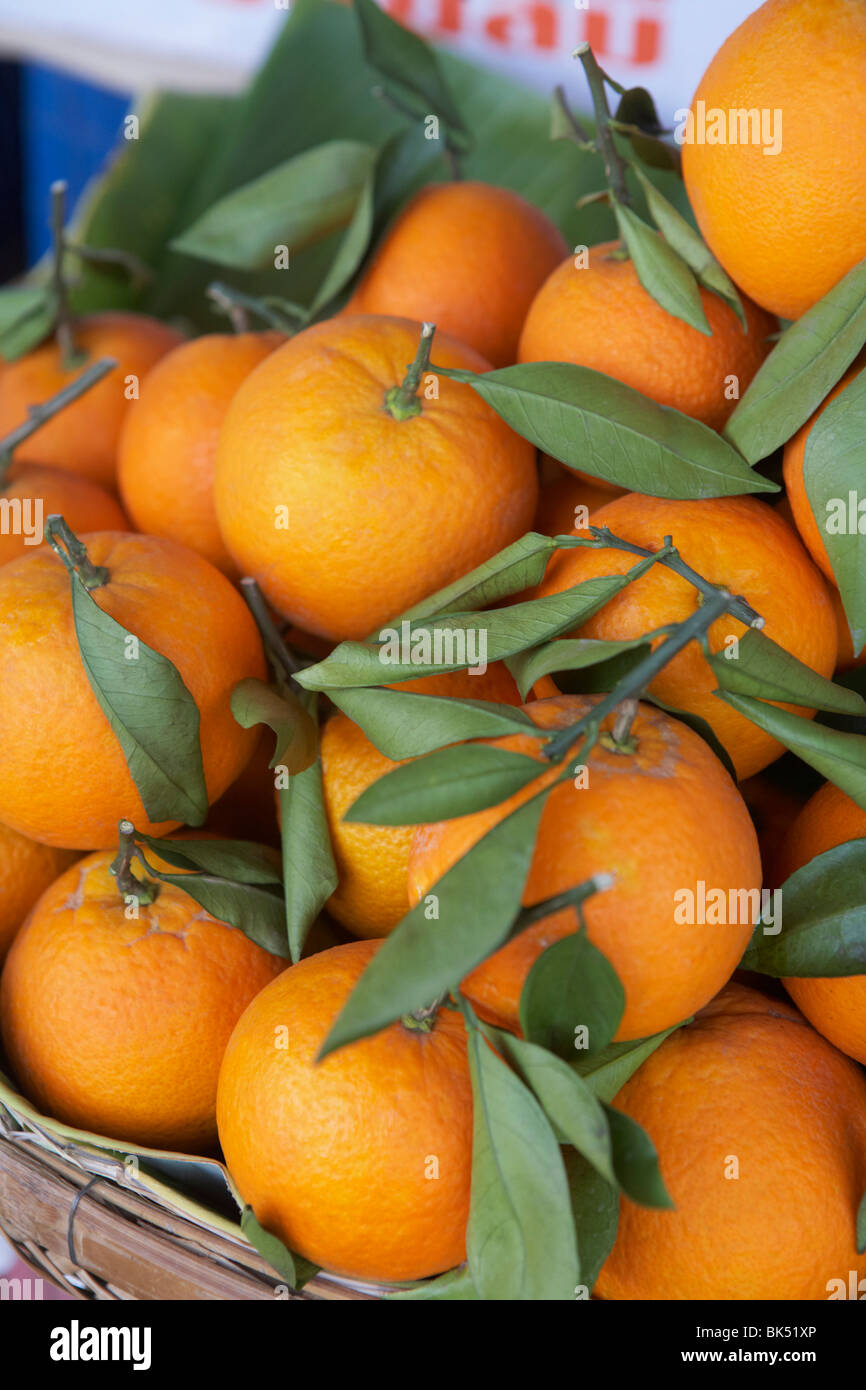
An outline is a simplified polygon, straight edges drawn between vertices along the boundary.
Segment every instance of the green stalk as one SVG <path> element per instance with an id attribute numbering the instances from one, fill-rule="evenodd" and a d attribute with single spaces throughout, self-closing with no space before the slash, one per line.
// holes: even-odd
<path id="1" fill-rule="evenodd" d="M 384 401 L 385 410 L 396 420 L 403 421 L 418 415 L 421 411 L 422 407 L 417 395 L 422 376 L 429 366 L 431 348 L 436 325 L 425 321 L 422 326 L 419 344 L 416 354 L 401 385 L 389 389 L 386 393 Z"/>

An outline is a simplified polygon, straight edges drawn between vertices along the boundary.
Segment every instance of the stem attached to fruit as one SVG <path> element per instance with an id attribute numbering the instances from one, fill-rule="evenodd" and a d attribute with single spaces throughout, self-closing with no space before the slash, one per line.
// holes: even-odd
<path id="1" fill-rule="evenodd" d="M 116 878 L 119 891 L 124 900 L 135 899 L 138 904 L 147 905 L 153 902 L 159 893 L 159 884 L 148 879 L 139 879 L 132 872 L 131 864 L 134 858 L 138 856 L 134 825 L 129 821 L 124 819 L 119 822 L 118 833 L 118 854 L 110 866 L 110 871 Z"/>
<path id="2" fill-rule="evenodd" d="M 107 567 L 95 565 L 89 559 L 86 548 L 74 534 L 62 516 L 54 514 L 45 519 L 44 536 L 69 572 L 76 574 L 86 589 L 91 590 L 103 586 L 109 582 L 110 574 Z"/>
<path id="3" fill-rule="evenodd" d="M 384 407 L 395 420 L 402 421 L 420 414 L 422 407 L 417 393 L 423 375 L 429 365 L 433 337 L 436 325 L 430 322 L 424 322 L 416 355 L 406 374 L 402 384 L 387 390 L 384 401 Z"/>
<path id="4" fill-rule="evenodd" d="M 118 365 L 115 358 L 105 357 L 92 364 L 74 380 L 46 401 L 29 407 L 28 419 L 0 440 L 0 488 L 2 488 L 15 448 L 39 429 L 48 421 L 88 391 Z"/>
<path id="5" fill-rule="evenodd" d="M 250 577 L 245 577 L 240 580 L 240 587 L 242 595 L 253 616 L 272 662 L 289 681 L 302 667 L 281 636 L 271 616 L 266 602 L 256 581 Z"/>
<path id="6" fill-rule="evenodd" d="M 448 995 L 441 995 L 429 1005 L 424 1008 L 416 1010 L 401 1016 L 401 1024 L 411 1031 L 428 1033 L 433 1031 L 437 1014 Z"/>
<path id="7" fill-rule="evenodd" d="M 615 201 L 630 207 L 631 199 L 626 180 L 626 164 L 617 150 L 611 123 L 611 116 L 605 88 L 605 77 L 597 62 L 589 44 L 585 43 L 575 50 L 574 56 L 578 57 L 584 69 L 592 98 L 597 129 L 597 143 L 603 158 L 610 188 Z"/>

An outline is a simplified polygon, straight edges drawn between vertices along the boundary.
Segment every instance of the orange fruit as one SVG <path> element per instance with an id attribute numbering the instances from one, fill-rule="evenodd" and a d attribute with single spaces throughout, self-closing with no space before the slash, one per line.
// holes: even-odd
<path id="1" fill-rule="evenodd" d="M 220 1140 L 230 1174 L 260 1223 L 296 1252 L 339 1275 L 373 1282 L 413 1280 L 447 1270 L 464 1260 L 472 1145 L 472 1098 L 463 1021 L 456 1011 L 439 1009 L 428 1032 L 400 1021 L 317 1062 L 317 1052 L 380 942 L 349 943 L 317 954 L 288 969 L 259 994 L 242 1015 L 226 1049 L 219 1080 L 217 1111 Z"/>
<path id="2" fill-rule="evenodd" d="M 783 983 L 799 1008 L 818 1031 L 837 1047 L 866 1066 L 866 975 L 786 978 Z M 833 783 L 825 782 L 806 803 L 791 826 L 780 853 L 780 881 L 784 880 L 816 856 L 850 840 L 866 838 L 866 812 Z"/>
<path id="3" fill-rule="evenodd" d="M 626 1006 L 616 1039 L 641 1038 L 678 1022 L 706 1003 L 731 975 L 751 935 L 754 920 L 721 926 L 684 924 L 676 919 L 688 913 L 687 900 L 674 896 L 683 889 L 698 895 L 698 882 L 723 891 L 760 889 L 761 871 L 756 834 L 742 799 L 722 764 L 697 734 L 652 706 L 640 705 L 631 730 L 635 751 L 623 752 L 602 740 L 589 757 L 587 784 L 577 787 L 570 778 L 550 792 L 543 812 L 522 902 L 529 906 L 602 873 L 614 875 L 613 887 L 593 895 L 583 906 L 589 937 L 614 966 L 625 988 Z M 567 908 L 529 927 L 469 974 L 461 987 L 486 1020 L 517 1030 L 520 991 L 530 968 L 547 946 L 577 929 L 576 913 Z M 488 810 L 417 829 L 409 858 L 410 899 L 416 903 L 487 832 L 538 789 L 542 781 Z M 591 710 L 594 698 L 561 696 L 523 706 L 537 726 L 554 731 L 574 722 Z M 542 759 L 538 739 L 516 734 L 496 741 L 496 746 Z M 549 784 L 563 767 L 560 763 L 544 775 Z M 573 752 L 565 765 L 578 762 Z"/>
<path id="4" fill-rule="evenodd" d="M 662 1177 L 676 1209 L 654 1210 L 621 1198 L 617 1241 L 600 1274 L 594 1292 L 608 1300 L 706 1300 L 710 1301 L 827 1300 L 839 1279 L 847 1291 L 851 1271 L 866 1275 L 866 1254 L 857 1255 L 855 1215 L 866 1184 L 866 1080 L 859 1069 L 810 1028 L 793 1007 L 738 984 L 727 987 L 692 1023 L 671 1035 L 642 1065 L 616 1096 L 615 1107 L 645 1128 L 657 1147 Z"/>
<path id="5" fill-rule="evenodd" d="M 721 112 L 723 143 L 698 142 L 700 124 L 682 147 L 683 177 L 702 235 L 731 277 L 760 305 L 785 318 L 798 319 L 866 254 L 866 170 L 861 156 L 866 132 L 866 9 L 863 0 L 770 0 L 745 19 L 713 57 L 695 92 L 691 111 L 702 101 L 710 136 L 714 112 Z M 730 121 L 754 111 L 763 124 L 760 136 L 751 128 L 742 142 L 730 140 Z"/>
<path id="6" fill-rule="evenodd" d="M 228 405 L 241 382 L 269 353 L 286 340 L 278 333 L 209 334 L 174 348 L 150 371 L 140 396 L 127 413 L 118 447 L 118 487 L 135 529 L 183 542 L 230 576 L 237 573 L 219 533 L 213 500 L 213 479 L 218 438 Z"/>
<path id="7" fill-rule="evenodd" d="M 59 875 L 75 861 L 76 856 L 73 852 L 62 850 L 30 840 L 4 825 L 0 824 L 0 966 L 4 960 L 16 933 L 39 896 Z"/>
<path id="8" fill-rule="evenodd" d="M 477 181 L 460 181 L 424 187 L 402 211 L 380 245 L 345 311 L 352 313 L 368 313 L 434 321 L 442 331 L 468 344 L 497 368 L 514 362 L 522 324 L 536 291 L 569 249 L 563 237 L 546 215 L 513 191 Z"/>
<path id="9" fill-rule="evenodd" d="M 331 639 L 361 639 L 426 596 L 484 561 L 528 530 L 538 498 L 533 446 L 510 430 L 470 387 L 438 376 L 438 398 L 429 382 L 411 404 L 417 415 L 396 419 L 385 407 L 385 395 L 401 383 L 418 349 L 419 326 L 402 319 L 346 315 L 309 327 L 271 355 L 241 385 L 228 409 L 218 448 L 215 495 L 217 515 L 225 543 L 241 571 L 256 578 L 271 605 L 298 626 Z M 488 365 L 474 351 L 446 335 L 435 337 L 433 360 L 443 366 L 485 371 Z"/>
<path id="10" fill-rule="evenodd" d="M 782 847 L 792 823 L 803 807 L 806 795 L 795 789 L 781 784 L 766 771 L 739 782 L 739 789 L 755 825 L 759 842 L 765 887 L 778 887 L 781 881 L 778 865 Z"/>
<path id="11" fill-rule="evenodd" d="M 0 763 L 0 819 L 27 836 L 67 848 L 106 847 L 115 840 L 118 820 L 125 816 L 145 833 L 164 834 L 175 822 L 150 823 L 117 739 L 87 680 L 73 624 L 69 576 L 59 558 L 45 546 L 0 568 L 0 723 L 4 730 L 4 755 Z M 228 704 L 233 687 L 244 677 L 265 675 L 264 658 L 256 627 L 245 603 L 226 578 L 195 553 L 163 538 L 101 531 L 84 537 L 91 563 L 109 568 L 109 582 L 90 591 L 96 604 L 138 638 L 173 662 L 199 709 L 202 755 L 209 800 L 214 801 L 241 772 L 255 745 L 256 731 L 239 728 Z"/>
<path id="12" fill-rule="evenodd" d="M 620 243 L 608 242 L 590 248 L 587 268 L 577 268 L 571 256 L 553 271 L 532 302 L 520 338 L 518 361 L 569 361 L 615 378 L 660 404 L 674 408 L 720 431 L 738 402 L 736 396 L 730 398 L 729 378 L 737 377 L 737 395 L 741 396 L 773 345 L 767 339 L 777 326 L 774 319 L 746 300 L 747 333 L 731 308 L 714 294 L 702 288 L 701 299 L 711 333 L 710 337 L 665 311 L 641 285 L 632 261 L 611 258 Z"/>
<path id="13" fill-rule="evenodd" d="M 325 723 L 321 740 L 322 772 L 325 808 L 339 879 L 338 887 L 327 903 L 328 911 L 357 937 L 379 937 L 387 935 L 408 912 L 408 863 L 415 826 L 378 826 L 343 821 L 343 817 L 359 796 L 373 783 L 399 765 L 380 752 L 357 725 L 343 713 L 337 712 Z M 425 694 L 492 701 L 516 706 L 521 703 L 518 690 L 504 663 L 494 663 L 484 673 L 473 676 L 465 670 L 400 682 L 391 688 Z"/>
<path id="14" fill-rule="evenodd" d="M 585 475 L 562 469 L 558 475 L 547 482 L 542 482 L 533 529 L 546 535 L 570 534 L 576 527 L 578 507 L 585 507 L 590 514 L 620 495 L 623 490 L 597 484 L 595 480 L 588 481 Z"/>
<path id="15" fill-rule="evenodd" d="M 816 518 L 806 490 L 804 478 L 804 466 L 807 441 L 812 427 L 829 403 L 837 397 L 863 369 L 863 361 L 858 359 L 828 395 L 821 405 L 788 442 L 784 450 L 783 473 L 787 496 L 798 532 L 815 562 L 833 586 L 836 582 L 822 533 L 827 518 Z"/>
<path id="16" fill-rule="evenodd" d="M 139 903 L 134 918 L 109 869 L 114 852 L 94 853 L 66 871 L 43 895 L 12 947 L 0 985 L 0 1015 L 4 1048 L 24 1092 L 44 1112 L 68 1125 L 151 1147 L 207 1152 L 216 1144 L 215 1104 L 220 1061 L 232 1029 L 249 1001 L 286 966 L 239 931 L 214 918 L 178 886 L 163 883 L 153 904 Z M 171 873 L 171 866 L 149 855 L 156 867 Z"/>
<path id="17" fill-rule="evenodd" d="M 129 313 L 105 312 L 81 318 L 75 325 L 75 343 L 86 359 L 69 370 L 64 367 L 54 338 L 16 361 L 6 364 L 0 376 L 0 437 L 26 419 L 29 406 L 44 402 L 76 378 L 88 363 L 105 356 L 116 357 L 119 365 L 96 385 L 49 421 L 16 449 L 17 461 L 39 463 L 78 473 L 104 486 L 114 487 L 118 438 L 129 404 L 147 371 L 164 355 L 182 341 L 182 335 L 168 325 L 150 317 Z"/>
<path id="18" fill-rule="evenodd" d="M 61 514 L 75 533 L 93 530 L 128 530 L 128 521 L 114 497 L 102 487 L 83 477 L 51 467 L 14 464 L 5 483 L 0 480 L 0 507 L 4 501 L 9 503 L 8 514 L 16 523 L 4 534 L 0 528 L 0 565 L 27 553 L 34 547 L 16 519 L 18 511 L 33 535 L 37 524 L 40 541 L 42 522 L 53 514 Z"/>
<path id="19" fill-rule="evenodd" d="M 594 512 L 593 525 L 608 526 L 615 536 L 657 550 L 669 534 L 684 561 L 709 581 L 745 598 L 765 620 L 764 633 L 823 676 L 831 676 L 836 663 L 836 629 L 826 585 L 794 532 L 772 508 L 748 496 L 679 502 L 629 493 Z M 751 776 L 783 753 L 781 745 L 714 695 L 719 683 L 695 641 L 671 660 L 648 689 L 667 705 L 704 717 L 726 749 L 740 778 Z M 624 589 L 579 629 L 581 637 L 620 640 L 633 638 L 691 615 L 699 603 L 699 593 L 689 582 L 659 564 Z M 546 596 L 596 576 L 623 573 L 635 564 L 635 556 L 610 548 L 557 551 L 538 591 Z M 732 636 L 741 637 L 747 629 L 727 614 L 709 628 L 710 649 L 720 651 Z"/>

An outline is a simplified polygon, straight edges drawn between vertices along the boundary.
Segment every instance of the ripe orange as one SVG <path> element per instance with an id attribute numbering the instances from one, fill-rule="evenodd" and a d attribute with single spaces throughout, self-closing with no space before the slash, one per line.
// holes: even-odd
<path id="1" fill-rule="evenodd" d="M 797 432 L 786 445 L 784 451 L 783 473 L 787 496 L 798 532 L 814 560 L 832 585 L 836 582 L 822 533 L 826 517 L 816 518 L 806 490 L 804 472 L 806 446 L 811 429 L 828 404 L 838 396 L 863 369 L 863 361 L 858 359 L 832 390 L 821 405 Z"/>
<path id="2" fill-rule="evenodd" d="M 389 231 L 346 308 L 347 312 L 380 314 L 435 321 L 441 330 L 468 344 L 498 368 L 514 362 L 523 319 L 538 288 L 568 251 L 567 243 L 553 223 L 534 206 L 510 190 L 479 182 L 460 181 L 424 187 L 410 202 Z"/>
<path id="3" fill-rule="evenodd" d="M 217 1110 L 220 1141 L 231 1176 L 260 1223 L 303 1256 L 336 1273 L 363 1280 L 394 1281 L 418 1279 L 453 1267 L 465 1258 L 472 1143 L 472 1098 L 463 1021 L 456 1011 L 439 1009 L 428 1031 L 399 1022 L 316 1063 L 315 1058 L 336 1017 L 380 943 L 355 942 L 319 953 L 288 969 L 252 1002 L 239 1020 L 227 1047 L 219 1079 Z"/>
<path id="4" fill-rule="evenodd" d="M 84 849 L 112 844 L 119 819 L 126 816 L 144 833 L 165 833 L 173 823 L 150 824 L 118 741 L 87 680 L 73 626 L 69 578 L 60 560 L 46 545 L 0 568 L 0 723 L 4 730 L 4 755 L 0 763 L 0 818 L 19 832 L 53 845 Z M 209 800 L 215 800 L 242 770 L 256 743 L 256 731 L 239 728 L 228 704 L 233 687 L 244 677 L 266 675 L 261 643 L 247 606 L 228 580 L 193 551 L 161 538 L 99 531 L 84 538 L 92 564 L 109 568 L 109 583 L 90 591 L 96 604 L 137 637 L 173 662 L 200 710 L 202 755 Z"/>
<path id="5" fill-rule="evenodd" d="M 643 1064 L 617 1095 L 615 1106 L 647 1129 L 658 1150 L 662 1177 L 676 1207 L 672 1210 L 654 1210 L 621 1198 L 618 1238 L 594 1289 L 609 1300 L 824 1300 L 849 1288 L 850 1271 L 866 1275 L 866 1254 L 857 1255 L 856 1212 L 866 1184 L 866 1080 L 858 1069 L 809 1027 L 793 1007 L 738 984 L 727 987 L 690 1025 L 672 1034 Z"/>
<path id="6" fill-rule="evenodd" d="M 115 357 L 119 365 L 89 391 L 41 427 L 36 434 L 16 448 L 17 461 L 44 464 L 80 474 L 104 486 L 114 487 L 118 437 L 131 400 L 141 381 L 156 361 L 182 341 L 182 336 L 171 327 L 155 319 L 130 313 L 107 312 L 84 317 L 76 323 L 75 342 L 86 360 L 67 370 L 63 367 L 59 350 L 53 339 L 14 362 L 8 363 L 0 375 L 0 437 L 26 419 L 29 406 L 44 402 L 79 375 L 85 365 L 103 356 Z"/>
<path id="7" fill-rule="evenodd" d="M 623 490 L 589 480 L 583 475 L 561 467 L 558 475 L 541 484 L 539 502 L 533 526 L 534 530 L 546 535 L 570 534 L 576 527 L 577 507 L 585 507 L 590 514 L 622 494 Z"/>
<path id="8" fill-rule="evenodd" d="M 684 143 L 682 150 L 683 174 L 691 203 L 704 238 L 733 279 L 760 305 L 786 318 L 796 319 L 822 297 L 866 254 L 866 170 L 861 156 L 866 133 L 866 5 L 862 0 L 769 0 L 739 26 L 716 53 L 698 85 L 691 109 L 703 101 L 710 135 L 713 111 L 723 112 L 725 143 Z M 741 143 L 728 139 L 731 116 L 745 119 L 752 110 L 765 125 L 760 136 L 752 129 Z M 780 148 L 769 154 L 775 134 Z"/>
<path id="9" fill-rule="evenodd" d="M 797 1005 L 815 1027 L 835 1046 L 866 1065 L 866 975 L 849 976 L 786 978 L 783 983 Z M 834 784 L 827 781 L 808 801 L 792 825 L 780 853 L 780 882 L 788 877 L 814 857 L 850 840 L 866 838 L 866 812 Z"/>
<path id="10" fill-rule="evenodd" d="M 676 918 L 687 913 L 687 900 L 674 896 L 681 891 L 697 894 L 700 880 L 710 889 L 754 891 L 760 888 L 761 872 L 756 834 L 744 804 L 729 776 L 704 741 L 689 728 L 650 706 L 641 705 L 631 731 L 636 747 L 627 753 L 601 742 L 590 755 L 586 787 L 566 780 L 548 795 L 523 898 L 529 906 L 604 872 L 615 876 L 613 888 L 593 895 L 584 906 L 589 938 L 610 959 L 624 986 L 627 1004 L 616 1038 L 633 1039 L 667 1027 L 701 1007 L 729 978 L 750 937 L 754 919 L 726 925 L 683 924 Z M 462 988 L 485 1019 L 516 1030 L 520 991 L 531 966 L 546 947 L 576 929 L 576 915 L 569 909 L 554 914 L 525 930 L 465 978 Z M 413 842 L 409 867 L 410 897 L 417 903 L 458 859 L 536 789 L 535 784 L 498 806 L 451 821 L 419 827 Z M 556 731 L 576 721 L 596 702 L 586 697 L 561 696 L 524 706 L 537 726 Z M 540 758 L 538 740 L 520 734 L 497 740 L 496 746 Z M 545 775 L 551 781 L 563 764 Z"/>
<path id="11" fill-rule="evenodd" d="M 684 561 L 707 579 L 746 599 L 765 620 L 764 633 L 824 676 L 833 675 L 838 640 L 827 587 L 792 529 L 771 507 L 748 496 L 679 502 L 629 493 L 594 512 L 592 523 L 632 542 L 656 550 L 670 534 Z M 695 641 L 672 659 L 650 686 L 650 692 L 670 706 L 699 715 L 709 723 L 731 757 L 739 778 L 751 776 L 783 753 L 782 745 L 712 694 L 719 684 Z M 657 565 L 606 604 L 602 610 L 579 629 L 582 637 L 622 640 L 633 638 L 693 614 L 700 594 L 688 581 Z M 609 548 L 560 551 L 552 559 L 539 593 L 552 594 L 596 576 L 623 573 L 635 564 L 635 556 Z M 721 650 L 731 636 L 741 637 L 746 628 L 738 621 L 726 615 L 709 628 L 710 649 Z"/>
<path id="12" fill-rule="evenodd" d="M 222 1055 L 234 1026 L 249 1001 L 286 966 L 237 930 L 215 919 L 179 887 L 163 883 L 153 904 L 139 903 L 134 918 L 109 870 L 114 852 L 94 853 L 64 873 L 42 897 L 11 950 L 0 986 L 0 1016 L 4 1046 L 21 1088 L 47 1114 L 76 1127 L 153 1147 L 206 1152 L 216 1144 L 216 1086 Z M 165 872 L 172 869 L 153 855 L 150 861 Z"/>
<path id="13" fill-rule="evenodd" d="M 402 319 L 345 315 L 307 328 L 271 355 L 242 383 L 229 407 L 218 447 L 215 496 L 217 516 L 225 542 L 239 569 L 257 579 L 272 606 L 300 627 L 335 640 L 362 638 L 421 599 L 487 559 L 529 529 L 537 498 L 534 449 L 512 431 L 469 386 L 432 376 L 410 406 L 419 413 L 396 419 L 386 407 L 385 395 L 401 384 L 418 348 L 420 327 Z M 487 365 L 474 351 L 446 335 L 435 337 L 434 362 L 483 372 Z"/>
<path id="14" fill-rule="evenodd" d="M 27 521 L 29 507 L 34 509 L 30 514 L 30 524 L 39 517 L 36 508 L 41 505 L 42 520 L 53 514 L 61 514 L 75 533 L 93 530 L 128 530 L 128 521 L 114 497 L 102 487 L 81 476 L 50 467 L 14 464 L 7 476 L 9 481 L 0 482 L 0 503 L 7 500 L 9 514 L 13 519 L 20 505 L 22 517 Z M 28 542 L 20 527 L 15 531 L 11 527 L 5 535 L 0 529 L 0 566 L 28 552 L 35 546 Z"/>
<path id="15" fill-rule="evenodd" d="M 710 291 L 701 290 L 702 303 L 712 333 L 709 337 L 665 311 L 640 284 L 632 261 L 610 258 L 620 243 L 610 242 L 590 248 L 588 268 L 577 268 L 571 256 L 556 268 L 539 290 L 527 315 L 519 343 L 518 361 L 565 361 L 582 365 L 618 379 L 662 405 L 672 407 L 720 431 L 772 346 L 767 337 L 776 329 L 775 320 L 747 300 L 744 304 L 749 332 L 745 332 L 732 309 Z M 736 395 L 731 395 L 730 377 L 736 377 Z"/>
<path id="16" fill-rule="evenodd" d="M 174 348 L 149 373 L 139 400 L 130 407 L 121 433 L 118 452 L 118 485 L 125 506 L 137 529 L 183 542 L 230 576 L 237 573 L 219 534 L 213 501 L 213 479 L 218 438 L 228 405 L 243 379 L 285 339 L 277 333 L 210 334 Z"/>
<path id="17" fill-rule="evenodd" d="M 408 912 L 408 862 L 415 826 L 378 826 L 343 821 L 344 814 L 365 789 L 398 765 L 379 751 L 356 724 L 339 711 L 325 723 L 321 741 L 322 770 L 325 808 L 340 883 L 326 905 L 330 913 L 357 937 L 379 937 L 387 935 Z M 492 701 L 516 706 L 521 703 L 518 689 L 503 663 L 493 663 L 484 674 L 472 676 L 466 670 L 401 682 L 392 688 L 424 694 Z"/>
<path id="18" fill-rule="evenodd" d="M 0 823 L 0 966 L 4 960 L 16 933 L 39 896 L 59 875 L 75 861 L 76 856 L 73 852 L 57 849 L 31 840 Z"/>

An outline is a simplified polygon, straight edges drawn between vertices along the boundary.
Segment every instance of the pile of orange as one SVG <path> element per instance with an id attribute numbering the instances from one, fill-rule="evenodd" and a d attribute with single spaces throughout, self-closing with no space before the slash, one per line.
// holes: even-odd
<path id="1" fill-rule="evenodd" d="M 260 1225 L 300 1256 L 347 1280 L 406 1284 L 472 1263 L 479 1146 L 487 1144 L 470 1037 L 504 1068 L 526 1022 L 524 989 L 548 949 L 580 949 L 579 931 L 619 977 L 624 1003 L 612 1041 L 623 1045 L 668 1032 L 609 1101 L 650 1135 L 672 1206 L 664 1211 L 621 1197 L 618 1233 L 594 1287 L 602 1300 L 827 1299 L 836 1277 L 866 1276 L 855 1225 L 866 1179 L 866 975 L 736 976 L 755 930 L 762 887 L 793 893 L 836 847 L 866 838 L 866 810 L 831 780 L 815 788 L 778 739 L 720 697 L 718 668 L 750 630 L 728 610 L 635 690 L 580 655 L 654 649 L 700 611 L 713 587 L 751 606 L 765 636 L 825 681 L 864 662 L 806 482 L 809 433 L 864 367 L 855 342 L 821 400 L 809 400 L 778 457 L 785 497 L 672 495 L 662 450 L 646 495 L 629 489 L 633 417 L 627 412 L 602 479 L 590 421 L 579 440 L 572 412 L 532 428 L 532 401 L 499 411 L 483 382 L 537 378 L 526 364 L 570 363 L 637 392 L 673 451 L 685 437 L 713 450 L 784 329 L 840 284 L 866 253 L 866 3 L 861 0 L 768 0 L 722 45 L 699 84 L 693 108 L 783 110 L 780 146 L 685 141 L 681 164 L 699 233 L 740 294 L 742 318 L 706 272 L 697 291 L 707 333 L 662 307 L 622 240 L 573 249 L 549 216 L 512 189 L 469 178 L 426 184 L 398 210 L 341 299 L 293 335 L 249 328 L 185 338 L 174 324 L 124 311 L 74 319 L 75 364 L 54 336 L 0 369 L 0 439 L 99 357 L 116 358 L 114 370 L 0 461 L 0 500 L 64 517 L 43 545 L 0 529 L 0 1021 L 4 1068 L 44 1117 L 111 1142 L 220 1158 Z M 330 1053 L 323 1046 L 357 986 L 438 923 L 419 919 L 465 856 L 542 792 L 545 798 L 514 917 L 543 903 L 529 925 L 461 964 L 447 991 Z M 192 835 L 264 845 L 242 898 L 280 843 L 285 835 L 290 925 L 304 895 L 322 905 L 297 964 L 229 907 L 203 906 L 165 847 L 131 858 L 129 835 Z M 369 675 L 377 640 L 441 589 L 452 593 L 425 621 L 514 604 L 525 641 L 500 646 L 484 669 Z M 388 825 L 351 819 L 357 799 L 392 774 L 464 800 Z M 197 812 L 157 813 L 152 778 L 193 797 L 151 736 L 178 733 L 181 696 L 201 747 Z M 462 732 L 424 760 L 407 735 L 431 710 L 431 700 L 490 718 L 467 755 Z M 680 567 L 656 563 L 576 623 L 573 590 L 620 575 L 671 540 Z M 316 662 L 318 673 L 362 671 L 345 713 L 301 671 Z M 399 751 L 361 685 L 404 692 Z M 533 777 L 513 795 L 485 800 L 480 758 Z M 130 711 L 121 661 L 155 663 L 145 711 Z M 535 531 L 509 590 L 492 588 L 493 557 Z M 750 910 L 723 920 L 701 916 L 704 889 Z M 775 688 L 773 706 L 804 721 L 815 716 Z M 239 707 L 260 704 L 283 752 Z M 578 910 L 560 896 L 593 879 L 595 889 Z M 580 723 L 590 743 L 562 741 Z"/>

